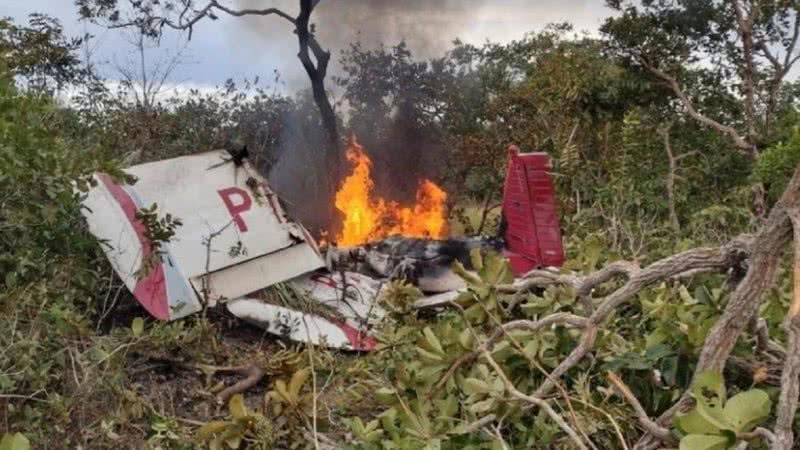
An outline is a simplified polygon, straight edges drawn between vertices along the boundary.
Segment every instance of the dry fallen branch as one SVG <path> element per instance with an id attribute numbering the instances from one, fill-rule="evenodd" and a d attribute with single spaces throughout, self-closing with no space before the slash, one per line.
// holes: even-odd
<path id="1" fill-rule="evenodd" d="M 493 358 L 489 352 L 485 350 L 481 354 L 493 368 L 503 382 L 507 390 L 513 397 L 531 404 L 542 409 L 571 439 L 581 450 L 588 450 L 588 448 L 574 429 L 573 429 L 565 422 L 563 418 L 554 411 L 548 402 L 536 396 L 532 396 L 525 394 L 518 390 L 508 378 L 502 369 Z"/>
<path id="2" fill-rule="evenodd" d="M 628 387 L 617 374 L 610 372 L 608 378 L 623 398 L 634 408 L 634 412 L 639 422 L 645 430 L 662 440 L 666 442 L 674 444 L 674 440 L 671 435 L 669 430 L 659 425 L 652 420 L 643 408 L 641 404 Z"/>
<path id="3" fill-rule="evenodd" d="M 225 404 L 233 395 L 244 392 L 253 387 L 261 381 L 265 374 L 261 368 L 254 364 L 252 365 L 228 368 L 216 368 L 217 371 L 222 372 L 227 372 L 236 373 L 245 376 L 245 378 L 231 386 L 223 390 L 216 395 L 217 402 L 220 404 Z"/>
<path id="4" fill-rule="evenodd" d="M 787 350 L 781 378 L 781 391 L 779 399 L 775 429 L 774 450 L 788 450 L 793 448 L 794 439 L 793 426 L 795 416 L 798 406 L 798 395 L 800 395 L 800 261 L 800 209 L 793 208 L 787 212 L 793 225 L 795 245 L 793 280 L 793 299 L 784 323 L 787 336 Z"/>
<path id="5" fill-rule="evenodd" d="M 696 374 L 709 370 L 721 371 L 740 335 L 755 317 L 763 299 L 763 294 L 775 281 L 780 260 L 792 237 L 792 227 L 786 210 L 800 203 L 800 168 L 780 201 L 776 205 L 764 224 L 754 237 L 746 275 L 739 284 L 728 302 L 723 314 L 709 333 L 701 353 Z"/>
<path id="6" fill-rule="evenodd" d="M 511 330 L 520 329 L 536 331 L 557 325 L 563 325 L 583 330 L 577 347 L 548 375 L 532 396 L 516 390 L 509 380 L 506 384 L 508 389 L 514 396 L 535 406 L 541 407 L 549 414 L 555 414 L 542 399 L 552 390 L 561 376 L 581 362 L 594 347 L 600 326 L 624 303 L 636 297 L 642 290 L 660 282 L 689 273 L 693 274 L 724 271 L 740 266 L 749 253 L 749 239 L 736 239 L 726 245 L 718 248 L 699 248 L 683 252 L 658 261 L 642 269 L 637 264 L 629 262 L 616 262 L 592 274 L 581 276 L 538 270 L 528 273 L 523 280 L 514 284 L 498 286 L 498 290 L 505 293 L 517 293 L 536 287 L 558 284 L 572 286 L 578 295 L 583 295 L 591 304 L 591 292 L 597 287 L 620 276 L 626 276 L 627 282 L 604 298 L 589 317 L 566 313 L 555 313 L 535 321 L 527 320 L 518 320 L 502 324 L 483 342 L 473 351 L 455 360 L 433 388 L 432 393 L 439 392 L 460 366 L 472 363 L 480 356 L 490 357 L 493 346 Z M 659 438 L 672 440 L 665 429 L 648 418 L 646 424 L 651 425 L 650 430 L 658 433 Z M 559 425 L 573 439 L 585 446 L 572 428 L 559 418 L 564 423 Z"/>
<path id="7" fill-rule="evenodd" d="M 547 394 L 553 386 L 551 380 L 559 378 L 576 365 L 591 351 L 595 343 L 598 328 L 619 306 L 635 297 L 640 291 L 657 283 L 688 271 L 707 272 L 721 271 L 739 265 L 748 253 L 748 249 L 745 240 L 736 239 L 725 246 L 718 248 L 699 248 L 686 251 L 660 260 L 644 268 L 632 272 L 628 281 L 621 287 L 606 297 L 594 313 L 588 318 L 589 323 L 585 328 L 578 346 L 552 371 L 550 375 L 535 393 L 542 397 Z"/>
<path id="8" fill-rule="evenodd" d="M 497 328 L 487 340 L 482 343 L 472 352 L 466 354 L 454 361 L 431 392 L 438 392 L 461 366 L 472 363 L 480 356 L 489 356 L 494 345 L 513 329 L 525 329 L 534 331 L 557 325 L 564 325 L 582 330 L 581 338 L 575 348 L 545 379 L 532 396 L 508 389 L 515 396 L 539 407 L 538 401 L 548 395 L 560 378 L 579 363 L 593 350 L 600 327 L 621 305 L 632 300 L 643 290 L 663 281 L 704 273 L 723 272 L 741 268 L 752 251 L 753 243 L 764 236 L 763 231 L 754 241 L 747 237 L 736 238 L 724 246 L 715 248 L 696 248 L 657 261 L 642 269 L 636 263 L 621 261 L 615 262 L 596 272 L 583 276 L 558 273 L 545 270 L 535 270 L 528 273 L 522 281 L 509 285 L 497 286 L 499 292 L 519 294 L 533 288 L 558 284 L 572 287 L 586 307 L 588 317 L 565 313 L 552 314 L 535 321 L 519 320 L 506 323 Z M 637 416 L 648 434 L 654 434 L 658 441 L 674 442 L 663 422 L 657 422 L 647 417 L 640 405 L 636 410 L 635 398 L 625 396 L 634 406 Z M 625 283 L 598 302 L 592 301 L 591 294 L 595 288 L 618 277 L 626 277 Z M 756 294 L 760 297 L 765 286 L 761 286 Z M 669 413 L 669 417 L 678 409 L 679 403 Z M 597 309 L 591 308 L 597 302 Z"/>
<path id="9" fill-rule="evenodd" d="M 512 321 L 504 324 L 495 331 L 487 340 L 482 343 L 472 352 L 465 354 L 454 361 L 445 373 L 439 380 L 431 391 L 431 395 L 437 393 L 448 381 L 459 367 L 472 362 L 485 352 L 490 351 L 493 347 L 508 331 L 524 329 L 530 331 L 537 331 L 544 328 L 558 324 L 565 324 L 577 328 L 582 328 L 586 326 L 587 322 L 585 318 L 575 315 L 566 313 L 556 313 L 537 321 L 523 320 Z"/>
<path id="10" fill-rule="evenodd" d="M 800 208 L 800 164 L 781 197 L 772 210 L 764 223 L 757 232 L 752 241 L 747 273 L 739 283 L 728 302 L 722 315 L 713 326 L 706 339 L 695 372 L 695 377 L 706 370 L 722 371 L 731 355 L 732 349 L 747 326 L 756 318 L 758 310 L 764 298 L 764 294 L 775 282 L 778 268 L 783 254 L 793 237 L 793 228 L 789 213 Z M 687 392 L 681 399 L 658 418 L 657 423 L 667 424 L 677 412 L 685 408 L 690 400 Z M 645 450 L 659 448 L 659 441 L 646 434 L 634 448 Z M 791 349 L 787 353 L 787 364 L 789 361 Z M 790 377 L 785 372 L 781 377 Z"/>

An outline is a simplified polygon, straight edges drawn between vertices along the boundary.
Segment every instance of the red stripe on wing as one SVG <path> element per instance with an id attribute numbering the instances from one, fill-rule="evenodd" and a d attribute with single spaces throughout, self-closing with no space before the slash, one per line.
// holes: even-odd
<path id="1" fill-rule="evenodd" d="M 133 294 L 138 301 L 143 305 L 148 312 L 158 319 L 163 320 L 168 320 L 170 316 L 168 296 L 163 264 L 159 262 L 151 268 L 145 277 L 138 279 Z M 106 174 L 99 174 L 98 177 L 121 207 L 126 217 L 133 227 L 139 240 L 142 250 L 142 260 L 146 261 L 152 252 L 151 243 L 145 235 L 145 227 L 136 217 L 137 205 L 125 189 L 118 185 Z"/>

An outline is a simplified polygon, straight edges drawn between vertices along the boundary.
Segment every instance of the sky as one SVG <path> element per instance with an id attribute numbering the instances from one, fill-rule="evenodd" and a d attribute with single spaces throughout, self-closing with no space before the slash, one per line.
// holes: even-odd
<path id="1" fill-rule="evenodd" d="M 577 31 L 596 33 L 599 26 L 610 13 L 602 0 L 322 0 L 311 18 L 317 25 L 319 41 L 332 52 L 334 61 L 342 50 L 358 39 L 367 47 L 383 42 L 390 45 L 405 39 L 414 54 L 423 57 L 438 55 L 445 51 L 454 39 L 479 44 L 485 41 L 506 42 L 521 38 L 526 32 L 540 30 L 549 23 L 566 21 L 572 23 Z M 268 84 L 273 83 L 275 71 L 280 73 L 279 89 L 292 90 L 305 86 L 305 76 L 296 57 L 297 43 L 289 24 L 275 17 L 264 17 L 243 19 L 221 16 L 219 20 L 201 22 L 195 27 L 192 37 L 181 54 L 181 62 L 169 79 L 169 84 L 206 89 L 222 84 L 228 78 L 239 80 L 258 76 Z M 0 16 L 9 16 L 18 22 L 24 22 L 28 13 L 43 12 L 61 19 L 68 35 L 93 34 L 93 60 L 104 78 L 112 81 L 120 78 L 119 67 L 133 66 L 134 56 L 129 37 L 119 30 L 109 30 L 79 21 L 73 0 L 0 0 Z M 167 60 L 184 46 L 184 35 L 172 31 L 166 35 L 160 47 L 147 50 L 147 59 L 150 66 Z M 297 9 L 297 0 L 226 0 L 226 5 L 242 7 L 278 5 L 294 16 Z M 331 69 L 335 73 L 337 69 L 335 61 Z"/>

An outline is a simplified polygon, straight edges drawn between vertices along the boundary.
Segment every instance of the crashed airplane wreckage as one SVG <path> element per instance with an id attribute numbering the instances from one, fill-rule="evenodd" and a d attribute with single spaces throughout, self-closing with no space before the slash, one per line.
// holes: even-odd
<path id="1" fill-rule="evenodd" d="M 136 299 L 155 319 L 174 320 L 196 313 L 206 306 L 224 305 L 230 313 L 269 332 L 299 342 L 358 351 L 371 351 L 377 343 L 371 332 L 386 316 L 378 301 L 386 282 L 401 278 L 411 281 L 427 296 L 414 305 L 419 308 L 444 305 L 457 297 L 467 286 L 449 267 L 457 260 L 469 265 L 469 252 L 476 248 L 502 250 L 517 277 L 537 267 L 562 265 L 564 257 L 547 154 L 541 153 L 522 154 L 512 145 L 503 196 L 503 225 L 497 238 L 469 237 L 433 240 L 397 236 L 356 247 L 344 248 L 328 247 L 323 254 L 305 227 L 289 218 L 275 194 L 247 160 L 233 157 L 223 150 L 138 165 L 125 170 L 137 180 L 134 184 L 123 184 L 102 173 L 95 174 L 96 184 L 83 199 L 83 212 L 92 234 L 100 241 L 112 266 Z M 154 244 L 140 212 L 156 203 L 158 210 L 182 221 L 168 241 Z"/>

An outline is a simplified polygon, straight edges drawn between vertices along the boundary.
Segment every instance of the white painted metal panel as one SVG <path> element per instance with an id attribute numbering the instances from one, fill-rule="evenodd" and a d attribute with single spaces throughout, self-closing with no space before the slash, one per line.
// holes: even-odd
<path id="1" fill-rule="evenodd" d="M 140 179 L 133 187 L 147 206 L 157 202 L 160 211 L 169 213 L 181 219 L 183 224 L 174 240 L 170 244 L 170 248 L 186 276 L 191 278 L 243 262 L 290 246 L 296 242 L 291 235 L 296 231 L 289 221 L 277 216 L 268 196 L 273 194 L 263 189 L 266 183 L 248 164 L 238 167 L 231 163 L 220 164 L 228 155 L 223 150 L 140 165 L 125 171 Z M 203 242 L 214 233 L 220 233 L 212 239 L 210 255 Z M 240 245 L 244 252 L 233 255 L 230 250 Z M 233 206 L 233 215 L 226 203 L 227 199 Z"/>
<path id="2" fill-rule="evenodd" d="M 263 288 L 295 277 L 300 274 L 320 268 L 323 264 L 317 252 L 309 245 L 304 242 L 282 250 L 212 273 L 208 276 L 195 277 L 191 281 L 197 291 L 202 293 L 204 277 L 209 280 L 207 287 L 211 301 L 215 302 L 225 299 L 235 299 L 257 291 Z"/>
<path id="3" fill-rule="evenodd" d="M 377 343 L 374 337 L 369 336 L 343 323 L 335 323 L 320 316 L 309 314 L 283 307 L 266 303 L 257 299 L 244 298 L 235 300 L 226 304 L 229 311 L 237 317 L 262 328 L 270 333 L 296 341 L 335 348 L 364 351 L 374 350 Z"/>
<path id="4" fill-rule="evenodd" d="M 91 231 L 103 244 L 104 250 L 116 271 L 137 299 L 158 319 L 174 319 L 201 310 L 199 277 L 210 274 L 210 291 L 213 297 L 236 298 L 278 282 L 287 280 L 322 267 L 324 263 L 313 240 L 301 226 L 287 218 L 274 194 L 263 179 L 247 162 L 238 167 L 231 162 L 225 162 L 226 152 L 216 151 L 130 167 L 126 172 L 137 177 L 138 181 L 132 185 L 119 185 L 106 174 L 96 174 L 98 184 L 86 195 L 84 213 Z M 182 220 L 173 239 L 166 245 L 152 270 L 142 271 L 142 263 L 152 251 L 143 226 L 136 217 L 137 210 L 157 204 L 160 218 L 167 213 Z"/>

